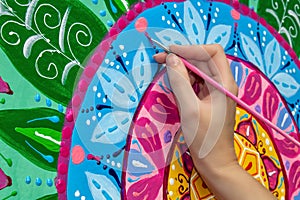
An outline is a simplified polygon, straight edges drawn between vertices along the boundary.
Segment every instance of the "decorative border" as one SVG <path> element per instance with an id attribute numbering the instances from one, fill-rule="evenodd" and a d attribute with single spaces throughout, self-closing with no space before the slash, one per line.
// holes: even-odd
<path id="1" fill-rule="evenodd" d="M 183 2 L 186 0 L 145 0 L 145 2 L 140 2 L 132 6 L 130 10 L 118 19 L 97 48 L 94 53 L 90 58 L 85 68 L 71 101 L 67 108 L 64 126 L 62 130 L 62 139 L 58 161 L 57 170 L 58 174 L 55 180 L 55 185 L 57 189 L 59 199 L 63 200 L 67 199 L 66 194 L 67 184 L 68 170 L 72 133 L 78 113 L 80 107 L 84 98 L 85 92 L 93 78 L 99 66 L 105 57 L 105 53 L 109 50 L 110 46 L 120 32 L 141 13 L 146 10 L 165 2 Z M 209 2 L 217 2 L 224 3 L 232 7 L 244 16 L 248 16 L 268 29 L 268 30 L 276 39 L 279 43 L 288 53 L 300 70 L 300 61 L 295 52 L 285 39 L 270 25 L 266 21 L 265 19 L 261 17 L 255 12 L 245 5 L 238 2 L 238 0 L 206 0 Z"/>

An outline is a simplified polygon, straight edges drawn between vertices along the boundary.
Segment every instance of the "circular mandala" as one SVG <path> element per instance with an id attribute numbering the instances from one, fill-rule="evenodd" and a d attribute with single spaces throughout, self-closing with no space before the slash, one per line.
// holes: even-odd
<path id="1" fill-rule="evenodd" d="M 180 127 L 178 112 L 163 66 L 158 65 L 151 57 L 161 50 L 153 46 L 144 34 L 144 30 L 152 37 L 166 45 L 175 44 L 203 44 L 218 43 L 223 46 L 228 58 L 235 80 L 240 88 L 239 97 L 249 105 L 249 109 L 254 109 L 286 132 L 298 139 L 298 135 L 291 133 L 298 131 L 299 114 L 298 109 L 299 95 L 297 78 L 300 74 L 299 69 L 284 42 L 278 35 L 275 39 L 271 29 L 250 10 L 236 4 L 232 6 L 225 3 L 200 1 L 173 2 L 149 1 L 137 4 L 126 16 L 121 17 L 108 36 L 95 51 L 85 69 L 72 100 L 72 105 L 67 112 L 58 166 L 58 177 L 56 183 L 60 199 L 75 199 L 81 196 L 87 199 L 193 199 L 210 197 L 210 193 L 195 171 L 182 136 L 178 131 Z M 299 191 L 299 183 L 294 180 L 299 174 L 299 146 L 270 129 L 250 115 L 242 108 L 238 108 L 236 118 L 235 148 L 241 165 L 275 195 L 282 199 L 292 199 Z"/>

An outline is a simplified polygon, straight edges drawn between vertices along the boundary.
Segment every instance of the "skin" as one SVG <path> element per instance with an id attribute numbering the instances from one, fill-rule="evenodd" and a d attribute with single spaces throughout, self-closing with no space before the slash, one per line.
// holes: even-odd
<path id="1" fill-rule="evenodd" d="M 253 199 L 253 193 L 256 200 L 267 200 L 276 199 L 271 193 L 241 167 L 238 163 L 234 148 L 233 137 L 235 121 L 236 103 L 200 78 L 193 75 L 193 73 L 189 72 L 178 56 L 184 58 L 211 77 L 229 91 L 237 96 L 238 92 L 238 87 L 235 82 L 223 49 L 220 45 L 215 44 L 211 45 L 200 45 L 184 46 L 174 45 L 170 46 L 171 54 L 163 53 L 156 54 L 154 58 L 157 62 L 166 64 L 169 81 L 176 99 L 180 114 L 181 123 L 181 127 L 185 140 L 189 147 L 190 153 L 197 170 L 217 199 L 244 200 Z M 197 93 L 192 88 L 198 88 Z"/>

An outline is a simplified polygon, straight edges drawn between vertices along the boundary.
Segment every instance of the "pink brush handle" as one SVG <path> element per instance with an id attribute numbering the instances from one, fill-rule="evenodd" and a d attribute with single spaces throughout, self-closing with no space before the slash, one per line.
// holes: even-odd
<path id="1" fill-rule="evenodd" d="M 186 67 L 194 73 L 200 77 L 201 77 L 206 81 L 217 89 L 224 94 L 229 97 L 237 103 L 255 117 L 266 124 L 270 127 L 272 128 L 283 136 L 287 138 L 293 142 L 298 146 L 300 147 L 300 142 L 299 142 L 294 138 L 289 135 L 283 131 L 267 119 L 262 116 L 257 112 L 254 110 L 250 109 L 248 105 L 237 97 L 227 90 L 220 84 L 218 83 L 213 79 L 204 73 L 196 67 L 183 58 L 180 57 L 180 58 Z"/>

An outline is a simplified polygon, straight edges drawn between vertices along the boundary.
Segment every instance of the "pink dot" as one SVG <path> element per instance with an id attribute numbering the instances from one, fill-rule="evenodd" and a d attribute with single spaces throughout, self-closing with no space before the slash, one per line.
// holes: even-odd
<path id="1" fill-rule="evenodd" d="M 134 19 L 135 15 L 135 13 L 131 10 L 129 10 L 126 15 L 127 19 L 131 21 L 132 20 Z"/>
<path id="2" fill-rule="evenodd" d="M 66 164 L 64 163 L 60 163 L 58 166 L 58 172 L 62 174 L 66 174 L 68 170 L 68 168 Z"/>
<path id="3" fill-rule="evenodd" d="M 72 105 L 76 107 L 78 107 L 80 105 L 81 101 L 81 99 L 79 95 L 75 95 L 74 97 L 73 95 L 72 101 Z"/>
<path id="4" fill-rule="evenodd" d="M 139 18 L 135 23 L 135 27 L 137 31 L 141 32 L 145 32 L 147 28 L 148 24 L 147 20 L 143 17 Z"/>
<path id="5" fill-rule="evenodd" d="M 64 180 L 60 179 L 57 179 L 55 184 L 57 189 L 58 193 L 62 193 L 65 192 L 66 188 L 66 184 Z"/>
<path id="6" fill-rule="evenodd" d="M 84 151 L 81 146 L 77 145 L 73 147 L 72 152 L 72 162 L 75 164 L 80 164 L 84 159 L 85 155 Z"/>
<path id="7" fill-rule="evenodd" d="M 92 66 L 89 66 L 85 68 L 84 72 L 87 77 L 92 78 L 96 71 L 95 70 Z M 95 54 L 92 59 L 97 55 Z M 97 58 L 98 60 L 98 57 Z"/>
<path id="8" fill-rule="evenodd" d="M 69 148 L 67 147 L 61 147 L 60 150 L 60 155 L 64 157 L 68 157 L 69 155 Z"/>
<path id="9" fill-rule="evenodd" d="M 240 13 L 234 9 L 231 10 L 231 15 L 233 19 L 238 20 L 240 19 Z"/>
<path id="10" fill-rule="evenodd" d="M 86 91 L 88 87 L 88 83 L 84 80 L 81 80 L 79 83 L 79 90 L 82 92 Z"/>
<path id="11" fill-rule="evenodd" d="M 93 64 L 94 62 L 97 66 L 98 65 L 102 62 L 103 57 L 102 54 L 98 53 L 95 53 L 92 57 Z"/>
<path id="12" fill-rule="evenodd" d="M 65 139 L 69 139 L 71 137 L 72 133 L 72 129 L 70 127 L 66 126 L 62 129 L 62 138 Z"/>
<path id="13" fill-rule="evenodd" d="M 68 110 L 66 114 L 66 119 L 68 122 L 72 122 L 73 120 L 73 113 L 71 109 L 68 109 Z"/>

